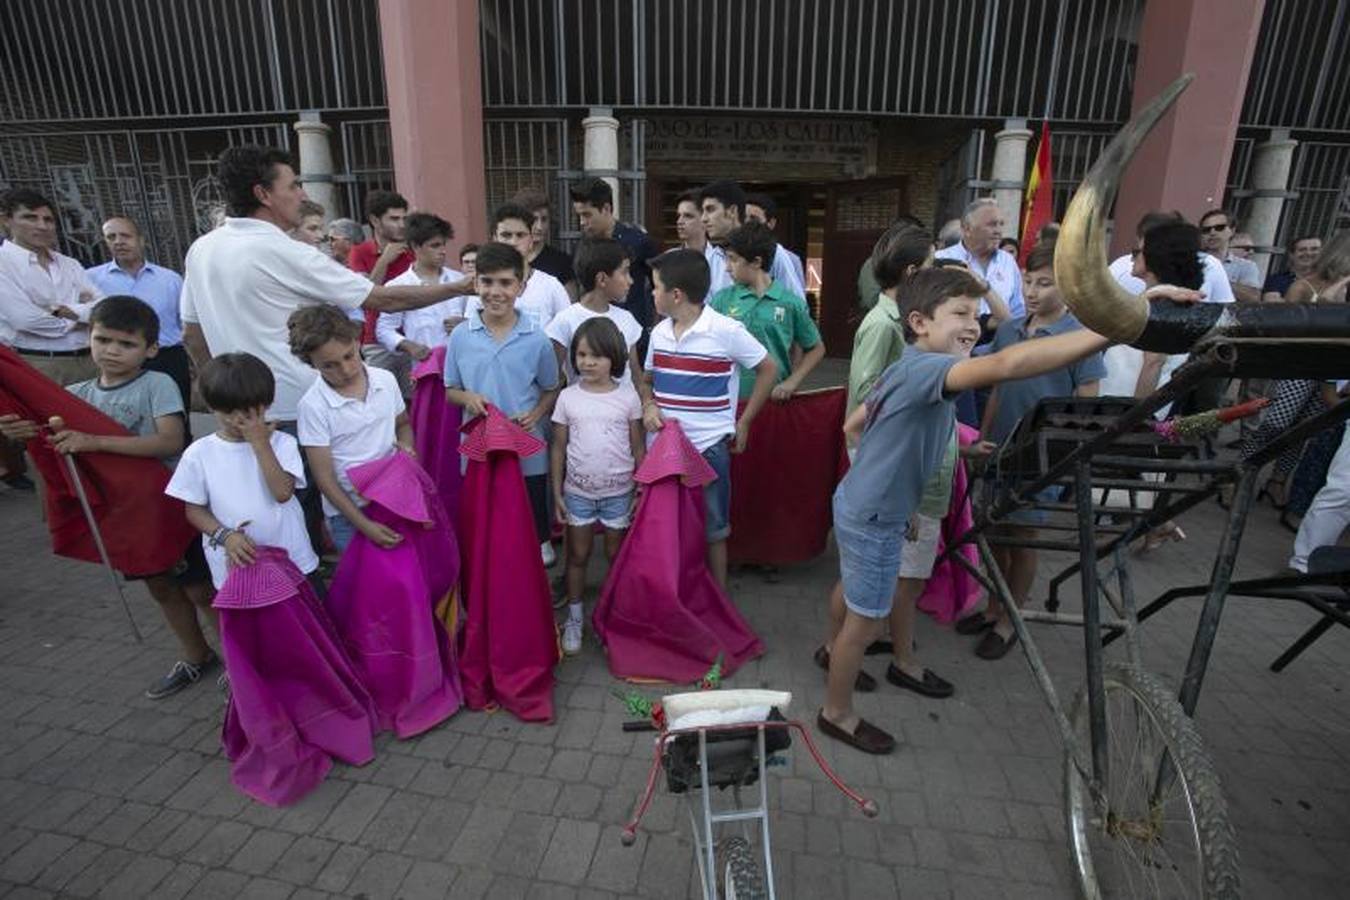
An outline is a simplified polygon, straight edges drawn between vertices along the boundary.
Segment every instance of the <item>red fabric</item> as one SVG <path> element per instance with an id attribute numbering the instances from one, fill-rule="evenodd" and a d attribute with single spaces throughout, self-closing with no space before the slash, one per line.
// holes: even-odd
<path id="1" fill-rule="evenodd" d="M 1034 165 L 1029 176 L 1024 201 L 1021 237 L 1019 265 L 1024 267 L 1028 255 L 1035 245 L 1038 233 L 1044 225 L 1054 220 L 1053 199 L 1053 181 L 1051 155 L 1051 140 L 1048 122 L 1043 121 Z"/>
<path id="2" fill-rule="evenodd" d="M 442 344 L 433 349 L 431 355 L 415 365 L 412 371 L 414 386 L 409 412 L 418 460 L 431 477 L 437 488 L 439 496 L 452 522 L 457 521 L 459 496 L 462 481 L 461 460 L 458 450 L 461 409 L 447 401 L 443 379 L 446 346 Z"/>
<path id="3" fill-rule="evenodd" d="M 372 272 L 381 253 L 374 238 L 353 246 L 348 255 L 347 264 L 350 269 L 363 275 Z M 407 249 L 387 266 L 385 284 L 409 270 L 415 260 L 414 253 Z M 361 340 L 361 344 L 373 344 L 377 342 L 375 336 L 375 326 L 379 311 L 366 309 L 364 313 L 364 325 Z"/>
<path id="4" fill-rule="evenodd" d="M 696 453 L 675 420 L 668 420 L 635 477 L 646 486 L 630 530 L 608 574 L 592 619 L 594 630 L 606 648 L 610 670 L 616 677 L 653 679 L 679 683 L 699 680 L 721 654 L 724 675 L 732 675 L 743 663 L 764 653 L 762 644 L 707 568 L 703 485 L 716 478 L 710 466 Z"/>
<path id="5" fill-rule="evenodd" d="M 499 705 L 526 721 L 552 721 L 554 669 L 559 654 L 547 574 L 543 566 L 520 465 L 521 447 L 542 444 L 491 406 L 486 417 L 477 417 L 466 427 L 467 437 L 461 449 L 469 459 L 460 497 L 461 575 L 466 620 L 460 636 L 460 664 L 465 701 L 471 709 L 481 709 Z"/>
<path id="6" fill-rule="evenodd" d="M 164 494 L 171 472 L 160 460 L 103 453 L 78 454 L 77 463 L 97 523 L 114 568 L 129 576 L 145 576 L 169 571 L 183 556 L 191 541 L 201 536 L 186 520 L 183 503 Z M 26 364 L 13 350 L 0 346 L 0 414 L 18 414 L 21 418 L 45 424 L 52 416 L 61 416 L 69 429 L 97 435 L 126 436 L 128 430 Z M 46 516 L 55 554 L 94 563 L 102 562 L 64 463 L 43 437 L 27 442 L 27 449 L 45 485 Z"/>
<path id="7" fill-rule="evenodd" d="M 847 397 L 843 387 L 798 394 L 786 403 L 767 402 L 753 422 L 746 453 L 731 456 L 731 532 L 728 555 L 732 562 L 777 565 L 792 564 L 812 559 L 824 551 L 832 524 L 831 497 L 848 464 L 842 428 Z"/>
<path id="8" fill-rule="evenodd" d="M 936 564 L 917 603 L 918 608 L 944 624 L 953 622 L 965 615 L 977 602 L 983 587 L 966 568 L 954 559 L 947 559 Z M 968 480 L 964 463 L 958 461 L 953 473 L 952 504 L 941 524 L 937 553 L 940 557 L 946 547 L 958 540 L 973 527 L 973 517 L 967 492 Z M 979 441 L 979 431 L 958 422 L 958 439 L 961 446 L 967 446 Z M 978 552 L 974 543 L 964 543 L 958 552 L 971 563 L 978 566 Z"/>

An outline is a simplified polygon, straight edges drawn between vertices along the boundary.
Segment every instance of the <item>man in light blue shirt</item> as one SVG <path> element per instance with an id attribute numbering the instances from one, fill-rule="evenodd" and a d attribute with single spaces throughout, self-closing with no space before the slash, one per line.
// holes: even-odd
<path id="1" fill-rule="evenodd" d="M 120 215 L 107 219 L 102 228 L 103 237 L 113 260 L 86 270 L 87 278 L 106 296 L 127 295 L 136 297 L 151 306 L 159 318 L 159 353 L 145 361 L 144 368 L 169 375 L 174 381 L 182 397 L 183 409 L 190 410 L 191 376 L 190 361 L 182 342 L 182 328 L 179 310 L 183 279 L 178 272 L 145 260 L 145 239 L 137 223 L 129 217 Z"/>
<path id="2" fill-rule="evenodd" d="M 981 302 L 980 315 L 988 318 L 985 322 L 985 333 L 989 337 L 1000 322 L 1025 315 L 1021 274 L 1015 258 L 997 247 L 1003 236 L 1004 220 L 996 201 L 988 197 L 975 200 L 967 206 L 961 218 L 962 237 L 960 242 L 936 251 L 936 259 L 953 259 L 964 263 L 972 273 L 989 283 L 991 291 Z"/>

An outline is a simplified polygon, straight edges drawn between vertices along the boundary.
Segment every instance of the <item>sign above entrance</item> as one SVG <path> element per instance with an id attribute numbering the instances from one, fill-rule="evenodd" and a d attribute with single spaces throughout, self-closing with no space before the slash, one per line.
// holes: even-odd
<path id="1" fill-rule="evenodd" d="M 873 122 L 820 119 L 775 119 L 696 117 L 651 117 L 646 135 L 645 152 L 648 160 L 749 160 L 767 162 L 829 163 L 851 168 L 867 165 L 878 130 Z"/>

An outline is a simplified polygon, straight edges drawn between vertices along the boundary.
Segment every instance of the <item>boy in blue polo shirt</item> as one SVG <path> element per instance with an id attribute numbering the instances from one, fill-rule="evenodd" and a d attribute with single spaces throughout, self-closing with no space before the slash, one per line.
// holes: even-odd
<path id="1" fill-rule="evenodd" d="M 802 381 L 825 355 L 825 347 L 804 300 L 771 276 L 770 266 L 779 245 L 766 224 L 752 220 L 730 232 L 725 248 L 726 269 L 733 283 L 714 294 L 709 304 L 713 309 L 738 321 L 767 349 L 776 362 L 778 382 L 771 393 L 773 400 L 786 401 L 796 392 Z M 738 365 L 741 396 L 749 397 L 757 374 L 752 370 Z M 794 345 L 805 351 L 794 369 L 792 362 Z"/>
<path id="2" fill-rule="evenodd" d="M 1100 381 L 1107 374 L 1101 353 L 1097 353 L 1034 377 L 1004 382 L 995 387 L 985 408 L 981 432 L 986 439 L 1002 445 L 1024 415 L 1044 397 L 1097 396 Z M 1041 242 L 1028 256 L 1023 277 L 1023 293 L 1027 315 L 1000 324 L 990 345 L 993 353 L 1019 343 L 1076 331 L 1083 327 L 1066 307 L 1057 290 L 1053 268 L 1054 244 Z M 985 613 L 975 613 L 957 622 L 956 629 L 961 634 L 984 634 L 975 650 L 977 656 L 991 660 L 1003 657 L 1017 640 L 1012 624 L 998 597 L 991 593 Z M 1032 548 L 1000 546 L 993 548 L 993 555 L 1006 579 L 1014 602 L 1022 607 L 1035 579 L 1038 552 Z M 1044 521 L 1044 511 L 1023 508 L 1010 515 L 1010 531 L 1017 537 L 1034 537 L 1034 526 Z M 1062 493 L 1060 486 L 1054 484 L 1041 491 L 1041 500 L 1053 501 Z"/>
<path id="3" fill-rule="evenodd" d="M 888 754 L 897 746 L 894 737 L 855 714 L 851 698 L 866 646 L 885 632 L 894 596 L 898 593 L 895 654 L 896 683 L 911 682 L 931 695 L 951 694 L 951 686 L 920 665 L 912 652 L 915 603 L 934 564 L 939 522 L 947 510 L 957 452 L 954 397 L 960 392 L 1059 369 L 1105 348 L 1108 340 L 1087 330 L 1026 342 L 982 357 L 969 357 L 981 334 L 978 308 L 989 286 L 963 268 L 922 269 L 899 287 L 899 305 L 908 348 L 898 361 L 889 367 L 845 427 L 862 429 L 856 460 L 834 495 L 834 522 L 847 610 L 842 624 L 830 641 L 827 700 L 816 721 L 822 732 L 867 753 Z"/>
<path id="4" fill-rule="evenodd" d="M 448 401 L 462 407 L 469 416 L 485 415 L 488 402 L 546 443 L 544 424 L 552 410 L 560 387 L 558 364 L 550 341 L 531 316 L 521 314 L 514 305 L 522 290 L 525 262 L 517 250 L 505 244 L 493 242 L 480 246 L 476 262 L 476 282 L 482 309 L 449 335 L 444 374 Z M 550 543 L 551 525 L 548 515 L 547 452 L 522 458 L 521 465 L 543 558 L 547 561 L 554 554 Z"/>

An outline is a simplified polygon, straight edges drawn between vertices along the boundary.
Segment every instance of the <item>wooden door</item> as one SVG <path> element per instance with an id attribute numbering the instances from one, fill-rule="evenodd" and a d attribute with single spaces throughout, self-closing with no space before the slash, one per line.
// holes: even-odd
<path id="1" fill-rule="evenodd" d="M 819 323 L 829 356 L 843 358 L 851 356 L 854 333 L 864 313 L 858 303 L 857 276 L 862 264 L 870 255 L 877 240 L 900 215 L 908 211 L 908 180 L 904 175 L 834 183 L 828 185 L 822 261 L 822 282 Z"/>

